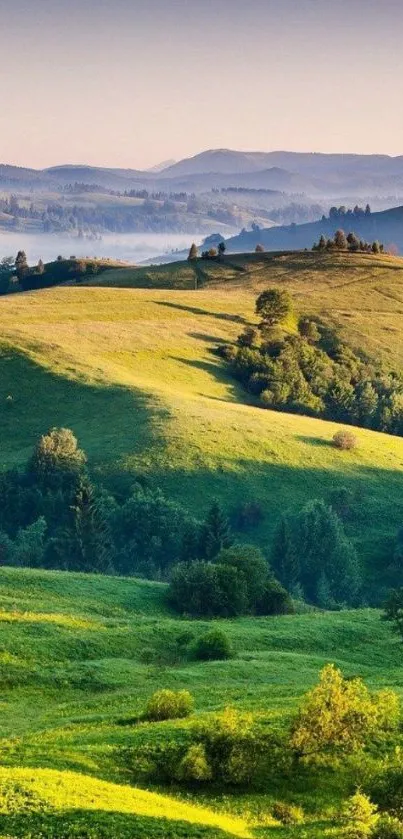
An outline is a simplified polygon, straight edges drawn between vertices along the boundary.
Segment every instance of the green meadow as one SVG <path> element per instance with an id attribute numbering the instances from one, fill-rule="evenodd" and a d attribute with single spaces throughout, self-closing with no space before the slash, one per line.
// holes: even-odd
<path id="1" fill-rule="evenodd" d="M 275 618 L 251 618 L 214 622 L 225 629 L 237 654 L 225 662 L 194 662 L 178 653 L 177 640 L 185 631 L 196 637 L 210 624 L 174 618 L 165 605 L 165 585 L 138 580 L 5 568 L 0 571 L 1 694 L 0 789 L 0 835 L 22 837 L 177 837 L 291 836 L 270 815 L 275 800 L 301 804 L 305 812 L 305 824 L 292 830 L 293 837 L 333 835 L 343 799 L 353 791 L 356 779 L 353 772 L 323 770 L 249 794 L 247 789 L 187 791 L 178 787 L 148 787 L 146 791 L 136 785 L 136 765 L 126 759 L 128 751 L 182 736 L 192 720 L 152 723 L 138 721 L 148 697 L 159 687 L 191 690 L 195 698 L 195 717 L 202 717 L 228 706 L 254 712 L 272 724 L 286 725 L 305 691 L 316 682 L 319 670 L 331 660 L 348 676 L 361 675 L 374 690 L 388 685 L 403 695 L 403 651 L 400 643 L 375 610 L 300 614 Z M 20 800 L 21 815 L 15 814 L 15 800 Z"/>
<path id="2" fill-rule="evenodd" d="M 230 512 L 244 501 L 258 501 L 265 513 L 262 523 L 245 537 L 267 550 L 281 513 L 298 509 L 310 498 L 327 498 L 333 489 L 346 486 L 354 495 L 358 513 L 346 527 L 369 574 L 380 578 L 398 528 L 402 524 L 403 444 L 401 438 L 355 428 L 358 445 L 353 451 L 338 451 L 331 445 L 336 423 L 259 409 L 232 380 L 214 348 L 235 339 L 246 324 L 255 323 L 254 300 L 262 288 L 284 284 L 292 293 L 298 313 L 314 314 L 339 329 L 349 344 L 394 366 L 402 364 L 403 260 L 387 256 L 298 254 L 231 255 L 218 262 L 201 261 L 146 268 L 111 268 L 93 279 L 90 287 L 78 284 L 1 297 L 0 398 L 0 469 L 24 466 L 38 437 L 53 426 L 71 427 L 88 456 L 92 476 L 116 492 L 125 492 L 140 477 L 202 518 L 215 497 Z M 122 578 L 0 568 L 0 839 L 154 839 L 295 836 L 304 839 L 337 835 L 342 803 L 360 780 L 351 767 L 299 775 L 258 792 L 145 785 L 127 753 L 185 736 L 190 720 L 148 723 L 139 720 L 147 698 L 158 688 L 187 689 L 195 696 L 195 717 L 203 717 L 229 706 L 249 711 L 284 729 L 324 664 L 334 661 L 347 677 L 361 675 L 372 689 L 390 687 L 403 694 L 402 645 L 376 609 L 328 613 L 315 611 L 275 618 L 247 618 L 218 622 L 232 641 L 236 656 L 228 661 L 197 663 L 183 653 L 180 637 L 197 638 L 210 624 L 180 619 L 167 609 L 164 584 Z M 295 828 L 284 828 L 272 818 L 272 804 L 278 800 L 303 806 L 305 823 Z"/>
<path id="3" fill-rule="evenodd" d="M 399 438 L 357 429 L 358 447 L 354 452 L 338 452 L 330 444 L 337 427 L 334 423 L 257 409 L 228 375 L 225 365 L 213 351 L 222 342 L 234 341 L 246 322 L 255 322 L 254 302 L 258 289 L 274 283 L 288 283 L 300 311 L 315 311 L 326 321 L 347 323 L 345 337 L 353 343 L 357 329 L 368 352 L 377 341 L 384 355 L 401 352 L 401 343 L 390 338 L 390 330 L 402 329 L 402 306 L 397 301 L 403 262 L 395 258 L 361 255 L 323 256 L 310 253 L 290 256 L 253 255 L 219 263 L 202 262 L 202 270 L 211 273 L 211 279 L 196 291 L 173 289 L 64 286 L 0 298 L 2 330 L 0 365 L 0 397 L 1 469 L 24 464 L 37 438 L 52 426 L 70 426 L 88 454 L 92 474 L 115 491 L 127 490 L 139 476 L 182 503 L 201 518 L 217 496 L 229 512 L 246 500 L 258 502 L 266 513 L 261 526 L 250 536 L 266 548 L 282 512 L 299 508 L 308 498 L 327 497 L 332 489 L 344 486 L 353 491 L 361 512 L 350 531 L 362 557 L 375 572 L 401 522 L 403 446 Z M 183 263 L 148 269 L 112 269 L 101 274 L 97 282 L 113 281 L 122 274 L 134 284 L 139 272 L 157 276 L 193 272 L 199 268 Z"/>

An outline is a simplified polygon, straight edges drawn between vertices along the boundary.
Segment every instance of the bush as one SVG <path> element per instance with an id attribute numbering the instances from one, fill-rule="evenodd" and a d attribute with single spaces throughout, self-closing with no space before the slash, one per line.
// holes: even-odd
<path id="1" fill-rule="evenodd" d="M 260 549 L 252 545 L 242 544 L 222 549 L 217 557 L 217 563 L 223 566 L 234 569 L 237 573 L 239 584 L 245 591 L 246 599 L 246 607 L 245 611 L 253 611 L 257 603 L 263 596 L 267 582 L 269 571 L 269 566 Z"/>
<path id="2" fill-rule="evenodd" d="M 215 660 L 225 660 L 231 658 L 233 654 L 232 646 L 227 636 L 223 630 L 218 628 L 209 630 L 196 641 L 193 647 L 194 657 L 198 660 L 208 661 Z"/>
<path id="3" fill-rule="evenodd" d="M 364 839 L 370 835 L 378 820 L 377 812 L 377 808 L 366 795 L 358 789 L 355 794 L 349 798 L 346 805 L 343 813 L 345 824 L 345 830 L 344 835 L 349 839 Z"/>
<path id="4" fill-rule="evenodd" d="M 371 833 L 371 839 L 403 839 L 403 824 L 396 818 L 389 816 L 380 817 Z"/>
<path id="5" fill-rule="evenodd" d="M 202 743 L 190 746 L 180 763 L 177 776 L 178 780 L 197 782 L 204 782 L 210 780 L 212 776 L 212 771 L 207 759 L 205 748 Z"/>
<path id="6" fill-rule="evenodd" d="M 355 435 L 351 432 L 347 430 L 339 430 L 333 437 L 333 445 L 338 449 L 346 451 L 354 449 L 357 447 L 357 439 Z"/>
<path id="7" fill-rule="evenodd" d="M 148 700 L 144 714 L 145 718 L 150 721 L 158 721 L 188 717 L 192 713 L 194 706 L 194 701 L 192 696 L 189 691 L 184 690 L 177 692 L 165 689 L 155 692 Z"/>
<path id="8" fill-rule="evenodd" d="M 389 722 L 384 711 L 388 701 L 384 694 L 371 694 L 361 679 L 343 679 L 342 672 L 330 663 L 322 670 L 318 685 L 307 694 L 292 729 L 291 745 L 297 755 L 308 759 L 357 752 L 373 737 L 397 725 L 395 709 Z M 398 784 L 400 797 L 403 791 L 403 773 Z M 397 708 L 397 696 L 392 707 Z M 373 796 L 375 802 L 379 804 L 379 799 Z"/>
<path id="9" fill-rule="evenodd" d="M 203 745 L 208 764 L 211 768 L 213 778 L 224 783 L 239 784 L 248 783 L 255 776 L 260 765 L 260 750 L 252 715 L 240 713 L 232 708 L 226 708 L 223 712 L 199 723 L 195 727 L 195 737 L 198 743 Z"/>
<path id="10" fill-rule="evenodd" d="M 272 817 L 286 826 L 301 824 L 304 819 L 304 814 L 302 808 L 298 806 L 282 802 L 275 802 L 272 808 Z"/>
<path id="11" fill-rule="evenodd" d="M 293 614 L 295 610 L 293 602 L 291 597 L 284 587 L 274 578 L 270 578 L 266 584 L 262 595 L 256 606 L 256 614 L 263 616 L 276 615 Z"/>
<path id="12" fill-rule="evenodd" d="M 368 785 L 368 792 L 381 811 L 386 812 L 396 818 L 403 820 L 403 768 L 399 753 L 394 760 L 384 766 Z"/>
<path id="13" fill-rule="evenodd" d="M 215 564 L 211 562 L 198 561 L 187 563 L 180 563 L 173 569 L 169 593 L 170 602 L 177 611 L 197 617 L 232 617 L 243 614 L 247 611 L 248 603 L 245 577 L 235 568 L 228 565 Z"/>

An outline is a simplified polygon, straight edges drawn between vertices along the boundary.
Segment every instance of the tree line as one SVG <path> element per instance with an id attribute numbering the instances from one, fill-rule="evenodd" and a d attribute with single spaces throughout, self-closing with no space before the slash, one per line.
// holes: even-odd
<path id="1" fill-rule="evenodd" d="M 259 326 L 247 326 L 238 338 L 236 345 L 226 345 L 216 350 L 227 360 L 231 372 L 257 400 L 262 407 L 319 417 L 339 422 L 383 431 L 403 436 L 403 378 L 401 373 L 387 369 L 379 362 L 363 359 L 341 340 L 336 331 L 317 320 L 301 315 L 296 334 L 288 327 L 294 318 L 292 300 L 287 291 L 274 288 L 262 292 L 256 300 L 256 312 L 260 318 Z"/>
<path id="2" fill-rule="evenodd" d="M 312 246 L 312 250 L 320 252 L 328 251 L 342 251 L 372 253 L 374 254 L 385 253 L 384 245 L 375 240 L 371 243 L 357 237 L 355 233 L 351 232 L 346 235 L 342 229 L 338 229 L 333 238 L 327 238 L 322 234 L 318 242 Z"/>
<path id="3" fill-rule="evenodd" d="M 85 455 L 71 430 L 54 428 L 39 439 L 24 469 L 5 472 L 0 475 L 0 564 L 89 572 L 141 576 L 170 582 L 168 598 L 176 610 L 194 617 L 233 617 L 244 614 L 281 614 L 293 611 L 293 598 L 328 608 L 359 604 L 362 600 L 363 576 L 354 548 L 345 533 L 342 517 L 352 502 L 340 492 L 330 499 L 309 502 L 301 511 L 280 521 L 271 550 L 266 554 L 240 537 L 240 529 L 253 527 L 261 520 L 258 505 L 245 502 L 233 515 L 233 525 L 218 502 L 214 501 L 203 520 L 196 519 L 184 507 L 155 489 L 138 482 L 126 497 L 117 497 L 91 480 Z"/>

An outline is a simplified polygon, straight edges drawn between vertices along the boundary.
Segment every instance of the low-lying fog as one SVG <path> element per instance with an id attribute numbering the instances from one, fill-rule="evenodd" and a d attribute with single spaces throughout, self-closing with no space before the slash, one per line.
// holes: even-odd
<path id="1" fill-rule="evenodd" d="M 99 240 L 78 239 L 67 236 L 52 234 L 33 234 L 22 232 L 12 232 L 0 231 L 0 259 L 5 256 L 15 256 L 19 250 L 25 250 L 29 264 L 34 265 L 41 259 L 46 262 L 56 259 L 59 254 L 65 257 L 73 256 L 92 257 L 109 257 L 137 263 L 148 259 L 157 258 L 162 255 L 174 251 L 188 250 L 193 242 L 200 244 L 202 237 L 197 234 L 156 234 L 152 233 L 126 234 L 106 234 Z"/>

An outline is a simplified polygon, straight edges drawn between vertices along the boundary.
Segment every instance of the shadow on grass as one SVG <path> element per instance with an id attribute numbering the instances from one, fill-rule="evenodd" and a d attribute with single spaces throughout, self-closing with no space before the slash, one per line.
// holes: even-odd
<path id="1" fill-rule="evenodd" d="M 138 389 L 104 383 L 93 383 L 85 381 L 84 376 L 71 368 L 71 378 L 46 369 L 23 352 L 3 345 L 0 350 L 0 438 L 3 442 L 0 457 L 0 470 L 20 465 L 27 460 L 37 439 L 52 427 L 70 427 L 88 455 L 91 471 L 113 480 L 119 473 L 119 486 L 123 483 L 133 484 L 134 474 L 124 475 L 123 459 L 129 452 L 143 451 L 160 443 L 164 426 L 169 413 L 153 396 Z"/>
<path id="2" fill-rule="evenodd" d="M 212 828 L 202 825 L 171 819 L 96 810 L 83 810 L 75 809 L 62 812 L 37 813 L 26 811 L 17 815 L 0 814 L 0 830 L 2 835 L 22 839 L 31 839 L 36 836 L 45 839 L 106 839 L 187 839 L 224 839 L 235 835 L 217 828 Z"/>
<path id="3" fill-rule="evenodd" d="M 182 304 L 164 301 L 155 301 L 156 305 L 172 308 L 177 310 L 189 312 L 193 314 L 200 315 L 227 321 L 243 324 L 248 324 L 250 321 L 239 315 L 232 315 L 224 312 L 214 312 L 196 307 L 188 306 Z"/>
<path id="4" fill-rule="evenodd" d="M 298 440 L 308 445 L 315 447 L 334 448 L 330 440 L 327 440 L 320 437 L 298 436 L 297 437 Z"/>

